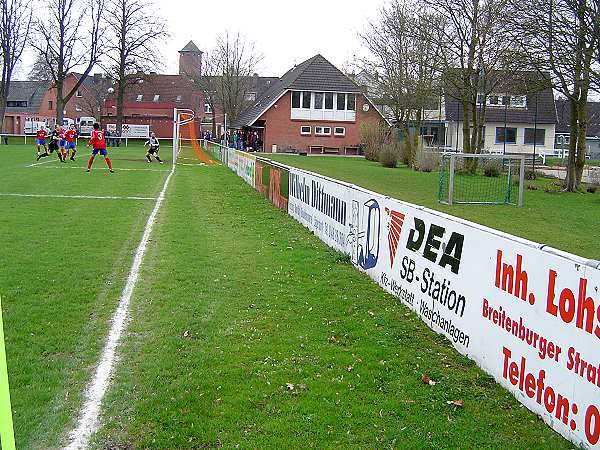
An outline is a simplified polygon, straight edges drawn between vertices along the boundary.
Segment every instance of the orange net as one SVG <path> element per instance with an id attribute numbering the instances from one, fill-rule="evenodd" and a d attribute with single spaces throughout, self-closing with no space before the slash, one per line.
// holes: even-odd
<path id="1" fill-rule="evenodd" d="M 194 122 L 191 121 L 185 125 L 188 137 L 190 140 L 192 148 L 198 159 L 202 162 L 206 164 L 215 164 L 216 162 L 207 154 L 203 150 L 199 143 Z"/>

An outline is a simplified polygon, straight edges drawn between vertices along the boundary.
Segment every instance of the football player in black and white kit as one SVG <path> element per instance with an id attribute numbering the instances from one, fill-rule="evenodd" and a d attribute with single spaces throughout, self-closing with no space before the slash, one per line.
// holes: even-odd
<path id="1" fill-rule="evenodd" d="M 151 135 L 148 141 L 146 141 L 145 146 L 149 146 L 146 156 L 148 163 L 152 163 L 151 156 L 153 156 L 161 165 L 163 162 L 158 155 L 160 145 L 159 141 L 156 137 L 155 133 L 151 133 Z"/>

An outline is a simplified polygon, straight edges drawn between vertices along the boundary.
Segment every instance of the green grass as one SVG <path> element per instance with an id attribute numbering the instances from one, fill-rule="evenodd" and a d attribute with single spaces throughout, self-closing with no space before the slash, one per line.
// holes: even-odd
<path id="1" fill-rule="evenodd" d="M 146 220 L 153 206 L 153 201 L 15 197 L 0 196 L 0 232 L 2 236 L 2 270 L 0 274 L 0 290 L 4 315 L 7 352 L 17 449 L 41 449 L 56 448 L 71 425 L 82 398 L 82 392 L 94 368 L 107 331 L 109 319 L 115 308 Z M 36 167 L 25 167 L 34 162 L 32 146 L 2 145 L 0 149 L 0 193 L 155 197 L 167 172 L 133 171 L 118 171 L 111 175 L 106 169 L 102 158 L 97 158 L 92 173 L 84 173 L 83 168 L 89 151 L 82 149 L 75 163 L 62 164 L 53 156 L 40 162 L 51 161 Z M 115 168 L 147 168 L 143 161 L 143 149 L 111 151 Z"/>
<path id="2" fill-rule="evenodd" d="M 465 357 L 460 357 L 444 338 L 430 331 L 414 314 L 353 267 L 347 258 L 329 249 L 284 212 L 279 211 L 222 165 L 200 168 L 180 167 L 175 173 L 156 224 L 131 307 L 131 322 L 122 346 L 113 385 L 105 401 L 100 432 L 95 439 L 96 449 L 296 448 L 572 448 Z M 422 373 L 439 382 L 434 387 L 421 383 Z M 462 408 L 447 405 L 447 400 L 465 400 Z"/>
<path id="3" fill-rule="evenodd" d="M 546 160 L 546 165 L 553 167 L 556 166 L 562 166 L 562 167 L 566 166 L 566 160 L 565 158 L 553 157 L 547 157 Z M 587 165 L 585 166 L 600 166 L 600 160 L 591 159 L 587 159 L 585 164 Z"/>
<path id="4" fill-rule="evenodd" d="M 368 189 L 405 201 L 421 205 L 466 219 L 481 224 L 588 258 L 600 259 L 600 228 L 597 223 L 600 212 L 600 195 L 585 193 L 558 193 L 553 180 L 541 179 L 525 182 L 538 190 L 525 190 L 524 207 L 479 205 L 461 205 L 447 206 L 437 202 L 439 179 L 438 173 L 428 173 L 416 172 L 405 167 L 390 169 L 381 167 L 378 163 L 367 161 L 361 158 L 354 158 L 284 155 L 265 155 L 280 162 L 356 184 Z M 544 189 L 549 189 L 553 193 L 547 193 Z"/>
<path id="5" fill-rule="evenodd" d="M 117 371 L 102 410 L 102 426 L 94 441 L 94 448 L 107 449 L 275 448 L 569 448 L 573 447 L 528 411 L 470 360 L 459 355 L 443 337 L 432 332 L 419 318 L 351 265 L 347 258 L 331 250 L 285 213 L 275 208 L 223 166 L 178 166 L 156 223 L 131 305 L 131 321 L 119 350 Z M 153 201 L 17 197 L 0 196 L 0 230 L 4 239 L 0 280 L 17 447 L 27 449 L 58 449 L 75 422 L 85 386 L 95 369 L 109 325 Z M 77 163 L 60 164 L 57 160 L 31 168 L 33 152 L 28 145 L 0 146 L 0 193 L 156 197 L 167 171 L 118 171 L 109 175 L 100 159 L 90 175 L 82 170 L 88 151 L 82 151 Z M 116 168 L 168 170 L 166 166 L 144 164 L 141 146 L 110 151 Z M 421 383 L 422 373 L 438 382 L 434 387 Z M 464 400 L 464 408 L 447 405 L 447 400 Z"/>

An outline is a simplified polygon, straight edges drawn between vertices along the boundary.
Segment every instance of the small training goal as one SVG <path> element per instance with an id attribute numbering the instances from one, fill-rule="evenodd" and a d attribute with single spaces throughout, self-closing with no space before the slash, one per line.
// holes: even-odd
<path id="1" fill-rule="evenodd" d="M 457 204 L 505 204 L 523 206 L 523 196 L 525 169 L 525 155 L 481 154 L 445 153 L 441 155 L 438 198 L 438 202 L 450 205 Z"/>

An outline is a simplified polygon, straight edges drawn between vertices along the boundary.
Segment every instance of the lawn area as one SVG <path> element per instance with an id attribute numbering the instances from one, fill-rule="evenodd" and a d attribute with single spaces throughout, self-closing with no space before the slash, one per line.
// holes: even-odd
<path id="1" fill-rule="evenodd" d="M 457 353 L 444 338 L 432 332 L 415 314 L 353 267 L 348 259 L 333 251 L 285 213 L 278 210 L 224 166 L 177 167 L 158 218 L 131 305 L 131 321 L 119 352 L 120 357 L 113 383 L 104 404 L 102 426 L 93 443 L 97 449 L 302 448 L 573 448 L 471 362 Z M 438 383 L 433 386 L 422 383 L 423 373 Z M 451 400 L 464 400 L 464 407 L 448 405 Z"/>
<path id="2" fill-rule="evenodd" d="M 566 166 L 566 159 L 562 158 L 554 157 L 547 157 L 546 160 L 546 165 L 553 167 L 556 166 L 562 166 L 562 167 Z M 594 159 L 589 159 L 587 160 L 586 161 L 586 165 L 589 166 L 600 166 L 600 160 Z"/>
<path id="3" fill-rule="evenodd" d="M 544 188 L 549 186 L 554 181 L 546 179 L 525 182 L 539 188 L 536 190 L 525 190 L 524 208 L 501 205 L 457 205 L 449 206 L 438 203 L 437 199 L 439 180 L 439 174 L 417 172 L 405 167 L 392 169 L 384 168 L 377 163 L 358 158 L 329 157 L 315 156 L 304 157 L 293 155 L 269 154 L 265 157 L 290 165 L 319 173 L 355 184 L 382 194 L 388 195 L 397 199 L 424 206 L 463 218 L 481 224 L 588 258 L 600 260 L 600 193 L 593 194 L 551 193 L 544 192 Z"/>
<path id="4" fill-rule="evenodd" d="M 108 329 L 108 321 L 115 308 L 131 263 L 132 253 L 138 244 L 146 220 L 154 204 L 152 200 L 141 200 L 122 198 L 132 196 L 153 198 L 161 187 L 169 167 L 144 164 L 141 147 L 111 151 L 115 173 L 109 174 L 102 158 L 97 158 L 92 173 L 83 172 L 89 152 L 83 147 L 76 160 L 62 165 L 55 156 L 40 160 L 40 165 L 26 167 L 35 162 L 33 145 L 0 145 L 0 231 L 2 238 L 2 270 L 0 274 L 0 288 L 5 324 L 6 344 L 17 449 L 46 449 L 57 448 L 74 418 L 82 400 L 82 392 L 95 366 Z M 69 196 L 117 196 L 121 199 L 68 198 Z M 41 194 L 51 197 L 34 197 Z"/>

